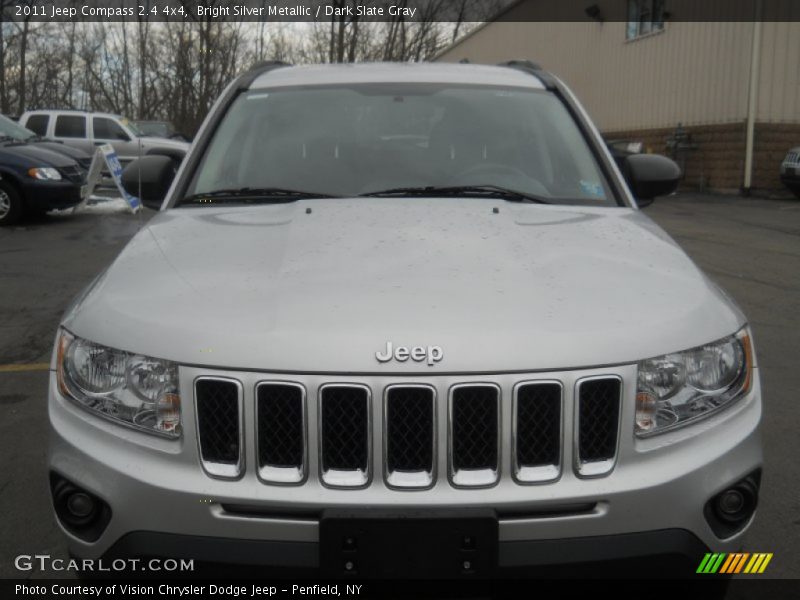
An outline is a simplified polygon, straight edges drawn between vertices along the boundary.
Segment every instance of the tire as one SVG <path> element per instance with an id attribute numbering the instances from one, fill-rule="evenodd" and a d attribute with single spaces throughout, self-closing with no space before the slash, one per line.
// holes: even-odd
<path id="1" fill-rule="evenodd" d="M 0 180 L 0 226 L 7 226 L 16 224 L 22 216 L 23 212 L 22 199 L 19 193 L 13 186 L 6 182 Z"/>

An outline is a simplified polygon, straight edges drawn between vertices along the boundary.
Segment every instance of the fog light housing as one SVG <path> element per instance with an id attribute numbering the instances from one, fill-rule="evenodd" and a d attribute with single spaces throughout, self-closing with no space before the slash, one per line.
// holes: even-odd
<path id="1" fill-rule="evenodd" d="M 740 489 L 733 488 L 725 491 L 717 497 L 715 509 L 719 517 L 724 520 L 736 521 L 748 502 Z"/>
<path id="2" fill-rule="evenodd" d="M 72 483 L 63 477 L 55 473 L 51 473 L 50 480 L 53 505 L 57 517 L 62 526 L 73 535 L 85 541 L 92 542 L 97 540 L 105 529 L 111 517 L 111 510 L 107 503 L 93 494 Z"/>
<path id="3" fill-rule="evenodd" d="M 706 518 L 715 534 L 721 538 L 727 538 L 742 530 L 751 519 L 757 507 L 760 481 L 760 470 L 749 475 L 743 479 L 727 487 L 710 499 L 707 503 L 704 511 Z"/>
<path id="4" fill-rule="evenodd" d="M 91 519 L 97 511 L 97 505 L 90 495 L 80 491 L 76 491 L 67 496 L 66 505 L 67 510 L 71 518 L 80 520 L 87 519 Z"/>

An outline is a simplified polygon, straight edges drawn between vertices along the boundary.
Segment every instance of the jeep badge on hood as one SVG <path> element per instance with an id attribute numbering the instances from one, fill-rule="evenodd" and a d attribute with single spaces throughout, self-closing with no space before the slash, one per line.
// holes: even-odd
<path id="1" fill-rule="evenodd" d="M 426 346 L 428 347 L 416 346 L 411 348 L 403 346 L 393 347 L 392 342 L 386 342 L 386 349 L 384 353 L 376 352 L 375 356 L 379 362 L 384 363 L 394 359 L 400 362 L 404 362 L 410 358 L 416 362 L 421 362 L 426 361 L 429 367 L 442 360 L 443 356 L 443 351 L 441 347 L 437 346 Z"/>

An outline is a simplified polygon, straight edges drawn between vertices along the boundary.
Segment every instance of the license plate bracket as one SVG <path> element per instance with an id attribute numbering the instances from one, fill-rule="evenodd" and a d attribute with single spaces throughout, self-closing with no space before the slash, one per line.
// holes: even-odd
<path id="1" fill-rule="evenodd" d="M 320 569 L 323 576 L 331 577 L 434 578 L 478 578 L 491 577 L 497 569 L 498 535 L 498 520 L 495 511 L 488 509 L 438 510 L 412 511 L 329 509 L 324 511 L 320 523 Z"/>

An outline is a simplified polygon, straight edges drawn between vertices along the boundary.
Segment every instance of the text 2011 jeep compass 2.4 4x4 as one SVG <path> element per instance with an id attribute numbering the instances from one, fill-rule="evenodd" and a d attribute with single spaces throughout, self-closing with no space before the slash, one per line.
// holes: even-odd
<path id="1" fill-rule="evenodd" d="M 145 156 L 126 167 L 125 185 L 162 209 L 68 310 L 58 333 L 49 394 L 51 487 L 56 514 L 76 556 L 161 555 L 322 569 L 325 574 L 483 575 L 502 568 L 681 554 L 697 566 L 705 550 L 737 550 L 755 511 L 760 475 L 760 383 L 750 331 L 742 313 L 636 205 L 675 190 L 680 170 L 661 155 L 632 155 L 618 170 L 580 105 L 560 82 L 528 62 L 500 66 L 454 65 L 259 66 L 233 82 L 215 105 L 178 173 L 169 157 Z"/>

